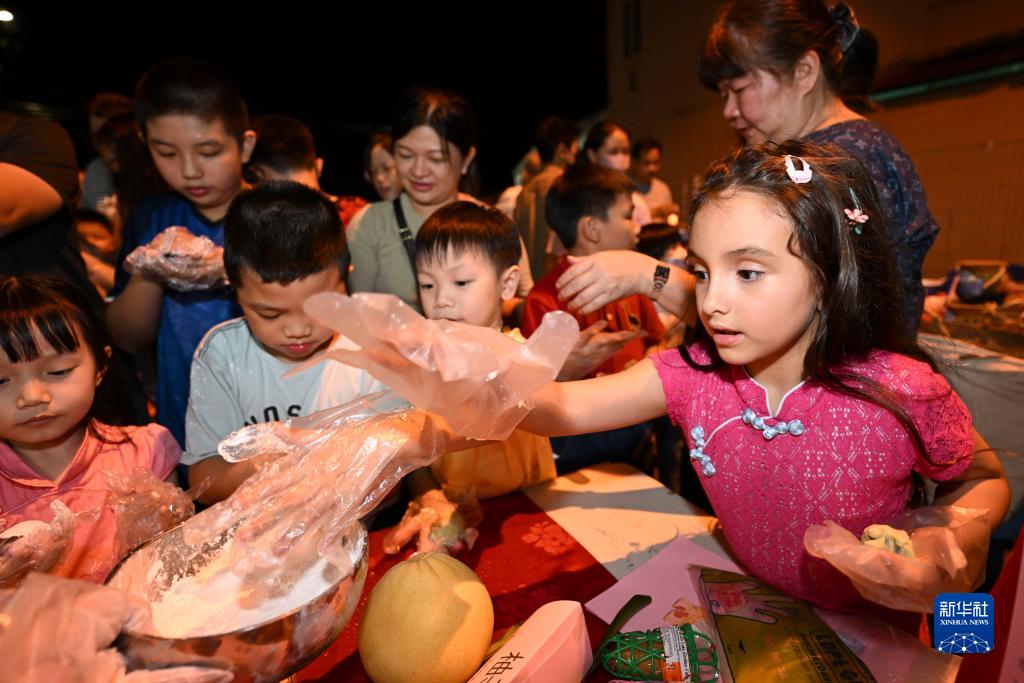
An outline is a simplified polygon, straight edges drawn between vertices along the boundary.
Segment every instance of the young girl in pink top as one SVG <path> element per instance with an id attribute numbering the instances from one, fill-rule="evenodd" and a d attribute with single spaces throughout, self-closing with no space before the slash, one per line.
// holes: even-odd
<path id="1" fill-rule="evenodd" d="M 859 536 L 867 525 L 887 522 L 908 508 L 914 473 L 939 483 L 934 503 L 988 509 L 986 533 L 1002 521 L 1010 496 L 999 462 L 973 432 L 970 415 L 930 360 L 899 324 L 899 299 L 886 224 L 871 180 L 861 165 L 838 149 L 795 141 L 742 148 L 711 167 L 692 206 L 689 266 L 695 278 L 699 326 L 679 349 L 666 351 L 619 374 L 578 382 L 551 384 L 539 394 L 523 428 L 551 435 L 589 433 L 635 424 L 667 413 L 686 433 L 691 459 L 733 552 L 753 576 L 826 608 L 849 608 L 861 599 L 847 578 L 803 549 L 806 528 L 831 519 Z"/>
<path id="2" fill-rule="evenodd" d="M 102 327 L 82 295 L 66 281 L 42 275 L 25 276 L 0 276 L 0 513 L 7 528 L 26 520 L 51 520 L 50 503 L 57 498 L 79 515 L 71 550 L 52 572 L 69 577 L 101 582 L 119 559 L 116 513 L 107 505 L 110 492 L 105 472 L 129 474 L 137 468 L 147 468 L 162 480 L 172 477 L 181 449 L 167 430 L 154 424 L 143 427 L 113 427 L 108 424 L 119 411 L 106 374 L 110 350 Z"/>

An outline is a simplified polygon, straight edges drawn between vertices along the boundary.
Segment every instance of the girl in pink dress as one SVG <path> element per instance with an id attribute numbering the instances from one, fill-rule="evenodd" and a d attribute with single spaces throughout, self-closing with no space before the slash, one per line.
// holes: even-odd
<path id="1" fill-rule="evenodd" d="M 884 523 L 908 509 L 915 475 L 939 482 L 934 504 L 988 509 L 986 533 L 1002 522 L 1010 496 L 1000 464 L 973 431 L 969 412 L 900 323 L 899 300 L 887 228 L 871 179 L 859 162 L 834 147 L 793 141 L 743 147 L 710 167 L 692 206 L 688 265 L 695 279 L 699 324 L 680 348 L 659 354 L 621 373 L 579 382 L 553 383 L 540 392 L 523 429 L 551 435 L 586 433 L 618 428 L 668 414 L 686 433 L 691 459 L 733 551 L 751 574 L 792 594 L 828 608 L 849 608 L 861 600 L 849 580 L 825 562 L 807 555 L 802 540 L 808 527 L 831 519 L 859 536 L 869 524 Z"/>
<path id="2" fill-rule="evenodd" d="M 81 294 L 67 281 L 43 275 L 0 277 L 0 516 L 6 529 L 27 520 L 51 521 L 50 503 L 56 498 L 78 515 L 71 548 L 51 573 L 101 582 L 117 562 L 123 549 L 117 539 L 117 514 L 108 504 L 111 492 L 105 473 L 132 474 L 136 468 L 145 468 L 161 479 L 172 478 L 181 449 L 166 428 L 153 424 L 142 427 L 114 427 L 107 424 L 118 413 L 107 374 L 110 351 L 102 326 Z"/>

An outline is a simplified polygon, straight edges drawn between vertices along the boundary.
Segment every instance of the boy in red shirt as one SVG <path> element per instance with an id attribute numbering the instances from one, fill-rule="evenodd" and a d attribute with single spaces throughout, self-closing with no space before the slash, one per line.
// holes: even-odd
<path id="1" fill-rule="evenodd" d="M 570 264 L 569 258 L 564 258 L 555 269 L 537 282 L 525 301 L 521 329 L 526 336 L 532 335 L 546 312 L 557 310 L 568 311 L 578 320 L 582 334 L 558 376 L 559 382 L 621 372 L 645 357 L 647 348 L 657 344 L 664 332 L 664 328 L 650 299 L 641 295 L 632 295 L 610 303 L 589 315 L 571 311 L 558 297 L 555 283 Z M 635 248 L 640 229 L 633 217 L 632 184 L 622 173 L 593 164 L 572 166 L 552 185 L 546 200 L 546 217 L 551 228 L 559 237 L 571 256 L 584 256 L 607 250 Z M 650 423 L 594 434 L 552 438 L 558 473 L 568 472 L 593 463 L 630 457 L 648 433 Z"/>

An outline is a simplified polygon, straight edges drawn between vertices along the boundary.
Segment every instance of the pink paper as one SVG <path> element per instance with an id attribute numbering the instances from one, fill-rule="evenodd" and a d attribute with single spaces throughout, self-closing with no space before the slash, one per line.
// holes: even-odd
<path id="1" fill-rule="evenodd" d="M 589 638 L 581 605 L 574 601 L 555 601 L 541 606 L 523 625 L 480 669 L 468 683 L 558 683 L 581 680 L 592 661 Z"/>
<path id="2" fill-rule="evenodd" d="M 687 569 L 691 564 L 744 573 L 732 560 L 705 548 L 684 537 L 678 537 L 667 545 L 653 558 L 586 604 L 586 608 L 608 624 L 622 607 L 634 594 L 650 595 L 652 603 L 636 614 L 624 627 L 623 631 L 645 630 L 683 622 L 690 623 L 700 630 L 696 622 L 684 617 L 704 616 L 699 596 Z M 701 619 L 701 626 L 710 629 L 711 620 Z"/>
<path id="3" fill-rule="evenodd" d="M 703 547 L 686 537 L 681 536 L 669 543 L 654 557 L 585 605 L 587 609 L 608 624 L 632 596 L 637 594 L 650 595 L 652 603 L 641 610 L 624 625 L 622 632 L 645 630 L 689 622 L 696 630 L 712 639 L 721 653 L 722 647 L 713 624 L 713 619 L 704 607 L 689 571 L 690 565 L 701 565 L 736 572 L 745 573 L 731 559 Z M 728 683 L 733 679 L 723 661 L 721 681 Z"/>

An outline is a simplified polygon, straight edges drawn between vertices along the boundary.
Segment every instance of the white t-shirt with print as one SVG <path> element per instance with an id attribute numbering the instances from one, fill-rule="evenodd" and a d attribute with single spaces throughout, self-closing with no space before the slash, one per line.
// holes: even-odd
<path id="1" fill-rule="evenodd" d="M 212 328 L 201 341 L 193 357 L 189 401 L 186 417 L 186 447 L 181 462 L 189 466 L 217 454 L 217 444 L 232 432 L 249 424 L 276 421 L 309 414 L 349 402 L 363 395 L 387 388 L 363 370 L 328 359 L 286 379 L 281 376 L 296 365 L 269 354 L 252 335 L 243 317 L 224 322 Z"/>

